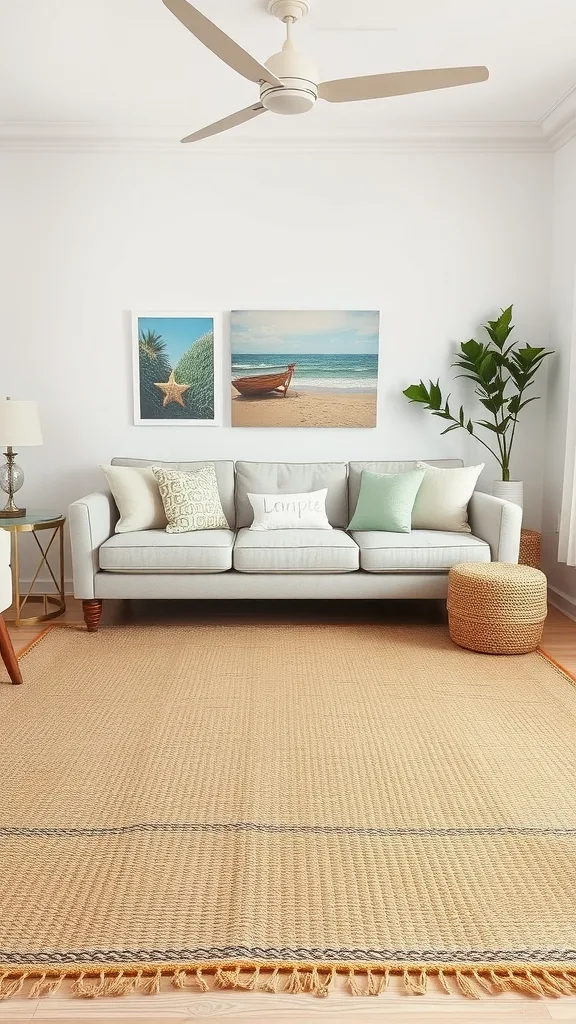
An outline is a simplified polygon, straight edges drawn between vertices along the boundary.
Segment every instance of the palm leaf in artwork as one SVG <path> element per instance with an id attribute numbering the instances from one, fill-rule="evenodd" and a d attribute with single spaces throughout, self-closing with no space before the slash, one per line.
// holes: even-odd
<path id="1" fill-rule="evenodd" d="M 155 385 L 159 382 L 164 382 L 168 380 L 172 369 L 166 353 L 166 344 L 161 335 L 151 329 L 139 332 L 139 346 L 140 414 L 142 419 L 159 419 L 168 418 L 163 406 L 162 394 Z"/>
<path id="2" fill-rule="evenodd" d="M 166 344 L 160 334 L 150 329 L 145 331 L 140 331 L 139 336 L 139 349 L 152 361 L 165 354 Z"/>

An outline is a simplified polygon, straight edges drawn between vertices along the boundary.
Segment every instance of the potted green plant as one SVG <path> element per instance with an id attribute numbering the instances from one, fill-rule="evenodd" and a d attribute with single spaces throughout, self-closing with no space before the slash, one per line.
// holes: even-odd
<path id="1" fill-rule="evenodd" d="M 501 469 L 501 479 L 494 482 L 492 493 L 522 506 L 523 496 L 523 482 L 510 479 L 511 458 L 519 415 L 524 408 L 539 397 L 527 393 L 545 358 L 553 353 L 544 348 L 529 345 L 519 346 L 516 341 L 509 342 L 509 337 L 513 330 L 512 305 L 503 310 L 497 320 L 488 322 L 483 326 L 488 335 L 488 341 L 480 342 L 473 339 L 462 343 L 453 365 L 462 371 L 458 376 L 473 381 L 475 394 L 492 419 L 472 420 L 461 405 L 457 415 L 452 414 L 449 404 L 450 394 L 444 398 L 439 382 L 429 381 L 428 387 L 421 381 L 406 388 L 403 393 L 412 403 L 420 403 L 434 415 L 449 422 L 442 434 L 462 428 L 473 436 L 494 456 Z M 477 432 L 478 428 L 491 434 L 493 445 L 488 444 Z"/>

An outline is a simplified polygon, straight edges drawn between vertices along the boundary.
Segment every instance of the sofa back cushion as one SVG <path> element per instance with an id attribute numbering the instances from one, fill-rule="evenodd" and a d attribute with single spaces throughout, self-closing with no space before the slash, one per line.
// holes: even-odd
<path id="1" fill-rule="evenodd" d="M 227 521 L 231 529 L 235 529 L 234 477 L 234 463 L 229 461 L 168 462 L 160 460 L 152 460 L 121 458 L 113 458 L 111 464 L 118 466 L 143 467 L 158 466 L 167 469 L 173 469 L 191 472 L 213 465 L 215 469 L 221 503 Z"/>
<path id="2" fill-rule="evenodd" d="M 354 514 L 360 490 L 362 472 L 366 470 L 373 473 L 389 474 L 394 473 L 404 473 L 415 470 L 417 466 L 417 460 L 411 461 L 394 461 L 350 462 L 349 467 L 349 514 L 351 519 Z M 457 460 L 426 460 L 429 465 L 441 468 L 461 468 L 464 462 Z"/>
<path id="3" fill-rule="evenodd" d="M 348 522 L 348 504 L 347 465 L 343 463 L 270 463 L 236 462 L 236 523 L 238 528 L 249 527 L 253 521 L 253 511 L 247 493 L 259 494 L 307 493 L 327 488 L 326 509 L 327 517 L 331 526 L 337 528 L 345 528 Z"/>

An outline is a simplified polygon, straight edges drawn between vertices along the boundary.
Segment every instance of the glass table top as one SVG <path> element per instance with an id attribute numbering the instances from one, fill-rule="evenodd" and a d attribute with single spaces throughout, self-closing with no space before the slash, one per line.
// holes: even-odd
<path id="1" fill-rule="evenodd" d="M 9 517 L 3 518 L 0 514 L 0 528 L 7 529 L 18 526 L 31 526 L 42 523 L 52 522 L 56 522 L 65 518 L 62 513 L 47 510 L 29 509 L 24 517 Z"/>

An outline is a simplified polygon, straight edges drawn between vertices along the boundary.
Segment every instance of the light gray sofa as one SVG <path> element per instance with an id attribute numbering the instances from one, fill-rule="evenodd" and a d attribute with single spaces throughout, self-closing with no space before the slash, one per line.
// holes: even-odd
<path id="1" fill-rule="evenodd" d="M 75 596 L 83 601 L 85 622 L 91 632 L 97 629 L 104 598 L 146 599 L 393 598 L 442 598 L 446 595 L 448 570 L 452 565 L 467 561 L 518 561 L 522 513 L 520 507 L 481 492 L 475 492 L 468 507 L 472 534 L 419 530 L 406 534 L 378 532 L 346 532 L 358 499 L 362 471 L 403 472 L 414 468 L 415 462 L 287 463 L 215 462 L 215 466 L 222 505 L 231 529 L 173 534 L 158 529 L 118 535 L 113 531 L 119 515 L 110 492 L 93 493 L 71 504 L 69 515 Z M 327 487 L 326 510 L 333 531 L 311 530 L 249 531 L 253 516 L 247 493 L 301 493 Z M 133 459 L 113 459 L 114 465 L 143 467 L 157 465 L 184 470 L 200 469 L 206 462 L 175 463 Z M 459 460 L 432 461 L 432 465 L 448 468 L 462 466 Z"/>

